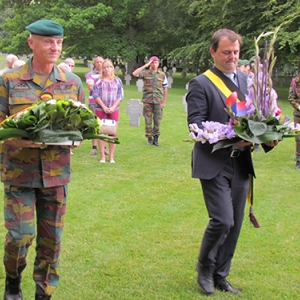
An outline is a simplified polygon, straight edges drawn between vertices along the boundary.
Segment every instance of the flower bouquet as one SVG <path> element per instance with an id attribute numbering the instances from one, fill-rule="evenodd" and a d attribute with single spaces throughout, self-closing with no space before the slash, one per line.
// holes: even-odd
<path id="1" fill-rule="evenodd" d="M 65 145 L 73 145 L 85 139 L 101 139 L 111 143 L 119 143 L 117 138 L 104 135 L 100 135 L 101 121 L 93 112 L 80 102 L 67 99 L 63 100 L 56 100 L 52 99 L 47 101 L 40 101 L 25 109 L 5 119 L 0 125 L 0 140 L 17 137 L 31 140 L 37 143 Z"/>

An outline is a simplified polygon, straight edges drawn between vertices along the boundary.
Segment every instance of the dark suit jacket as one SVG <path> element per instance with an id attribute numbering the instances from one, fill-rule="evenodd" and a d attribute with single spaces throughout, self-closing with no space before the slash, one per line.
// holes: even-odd
<path id="1" fill-rule="evenodd" d="M 205 75 L 201 74 L 193 79 L 189 82 L 189 87 L 186 99 L 188 107 L 188 124 L 197 123 L 200 128 L 203 121 L 214 121 L 222 123 L 227 123 L 229 120 L 229 116 L 224 109 L 226 107 L 225 102 L 226 98 L 210 80 Z M 218 150 L 212 153 L 213 145 L 208 143 L 203 144 L 200 142 L 195 143 L 192 155 L 192 178 L 210 179 L 214 178 L 221 170 L 224 166 L 227 159 L 231 159 L 230 157 L 231 147 Z M 212 71 L 220 76 L 228 87 L 233 91 L 239 89 L 239 100 L 245 100 L 244 95 L 247 94 L 247 75 L 237 70 L 237 77 L 239 88 L 234 84 L 221 72 L 215 68 L 211 68 Z M 249 146 L 243 151 L 239 157 L 233 159 L 238 159 L 245 169 L 248 173 L 254 175 L 254 171 L 251 153 L 251 147 Z"/>

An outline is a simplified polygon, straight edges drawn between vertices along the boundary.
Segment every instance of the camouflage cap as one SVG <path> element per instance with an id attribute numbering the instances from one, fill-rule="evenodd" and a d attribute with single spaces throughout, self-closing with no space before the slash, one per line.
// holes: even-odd
<path id="1" fill-rule="evenodd" d="M 31 32 L 31 34 L 39 35 L 44 36 L 48 36 L 62 38 L 64 33 L 63 27 L 59 24 L 53 21 L 44 19 L 46 20 L 39 20 L 25 27 L 25 28 Z"/>

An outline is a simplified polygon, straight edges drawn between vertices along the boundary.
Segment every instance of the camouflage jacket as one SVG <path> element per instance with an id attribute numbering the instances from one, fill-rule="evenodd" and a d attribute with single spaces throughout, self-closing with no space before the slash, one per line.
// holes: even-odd
<path id="1" fill-rule="evenodd" d="M 44 149 L 26 148 L 19 148 L 3 144 L 2 168 L 1 181 L 6 184 L 11 185 L 38 188 L 58 186 L 67 184 L 70 180 L 70 150 L 68 147 L 56 146 L 48 146 Z M 54 67 L 44 87 L 40 79 L 34 72 L 32 67 L 30 59 L 22 68 L 9 71 L 0 78 L 0 116 L 4 118 L 13 114 L 39 101 L 42 94 L 50 93 L 54 99 L 65 99 L 66 97 L 83 102 L 84 100 L 84 92 L 82 82 L 78 76 L 68 72 L 64 73 L 55 66 Z"/>
<path id="2" fill-rule="evenodd" d="M 300 74 L 293 78 L 292 80 L 289 91 L 289 95 L 288 99 L 290 103 L 294 109 L 294 115 L 296 116 L 300 116 Z"/>
<path id="3" fill-rule="evenodd" d="M 142 78 L 144 82 L 143 93 L 143 103 L 152 103 L 157 104 L 163 101 L 163 88 L 168 86 L 168 83 L 167 78 L 164 72 L 160 71 L 154 72 L 153 71 L 149 69 L 150 70 L 143 70 L 140 76 L 140 78 Z"/>

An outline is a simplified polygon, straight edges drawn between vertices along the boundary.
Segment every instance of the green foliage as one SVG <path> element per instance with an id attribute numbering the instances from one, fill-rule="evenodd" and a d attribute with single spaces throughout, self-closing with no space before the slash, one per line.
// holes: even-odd
<path id="1" fill-rule="evenodd" d="M 278 67 L 286 66 L 294 69 L 299 59 L 300 43 L 300 0 L 279 0 L 275 1 L 267 0 L 244 0 L 242 6 L 240 0 L 197 1 L 187 0 L 152 0 L 148 1 L 138 0 L 74 1 L 70 0 L 46 1 L 18 1 L 2 0 L 0 4 L 2 10 L 0 14 L 1 34 L 0 45 L 2 52 L 12 52 L 18 54 L 29 53 L 26 41 L 28 34 L 25 30 L 25 26 L 38 19 L 45 18 L 60 22 L 65 28 L 64 50 L 67 56 L 75 56 L 90 57 L 101 54 L 105 57 L 115 58 L 120 57 L 127 61 L 145 57 L 154 54 L 164 58 L 180 60 L 183 67 L 197 72 L 211 65 L 211 59 L 208 51 L 211 36 L 216 29 L 226 27 L 239 32 L 243 37 L 243 43 L 241 58 L 251 58 L 254 53 L 253 41 L 261 32 L 273 30 L 281 24 L 285 22 L 278 35 L 278 40 L 275 46 Z"/>

